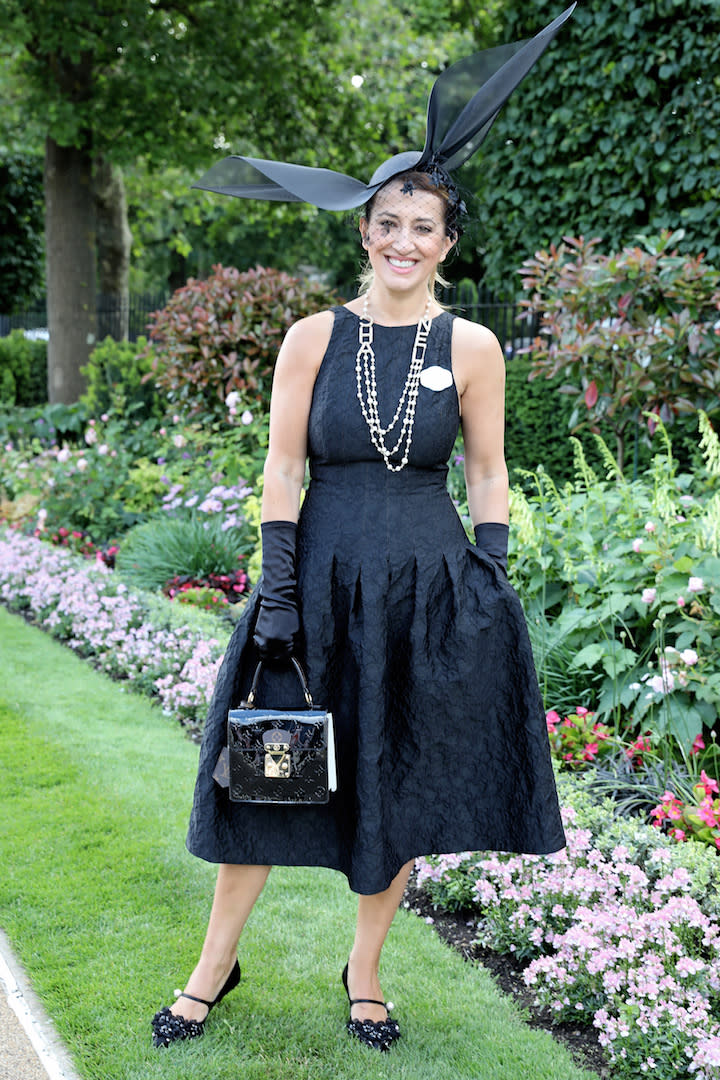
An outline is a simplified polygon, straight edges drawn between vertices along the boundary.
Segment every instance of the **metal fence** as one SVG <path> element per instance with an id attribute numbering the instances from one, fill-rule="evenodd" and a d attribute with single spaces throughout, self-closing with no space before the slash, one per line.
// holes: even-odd
<path id="1" fill-rule="evenodd" d="M 535 328 L 520 318 L 521 310 L 516 299 L 497 299 L 481 285 L 471 292 L 470 302 L 458 297 L 458 286 L 452 285 L 442 291 L 441 300 L 453 312 L 467 319 L 486 325 L 496 334 L 507 356 L 512 356 L 521 346 L 529 344 L 535 333 Z M 149 315 L 164 306 L 168 299 L 168 293 L 132 293 L 126 298 L 100 295 L 97 299 L 97 339 L 101 341 L 108 336 L 121 339 L 124 323 L 127 318 L 129 340 L 134 341 L 146 333 Z M 47 339 L 47 312 L 44 303 L 10 315 L 0 315 L 0 337 L 8 335 L 13 329 L 21 329 L 27 332 L 27 336 Z"/>
<path id="2" fill-rule="evenodd" d="M 529 323 L 520 317 L 523 311 L 517 298 L 499 299 L 482 286 L 477 286 L 477 295 L 468 300 L 458 296 L 458 286 L 451 285 L 447 288 L 442 290 L 441 301 L 454 313 L 473 322 L 481 323 L 491 329 L 498 339 L 507 357 L 511 357 L 521 348 L 530 344 L 537 331 L 535 322 Z"/>
<path id="3" fill-rule="evenodd" d="M 148 318 L 151 313 L 165 306 L 169 297 L 167 292 L 131 293 L 125 297 L 114 295 L 97 295 L 97 340 L 103 340 L 108 336 L 118 339 L 122 338 L 124 326 L 128 326 L 128 340 L 133 341 L 147 333 Z M 44 301 L 34 306 L 8 315 L 0 315 L 0 337 L 7 336 L 13 329 L 22 329 L 31 337 L 47 339 L 47 309 Z"/>

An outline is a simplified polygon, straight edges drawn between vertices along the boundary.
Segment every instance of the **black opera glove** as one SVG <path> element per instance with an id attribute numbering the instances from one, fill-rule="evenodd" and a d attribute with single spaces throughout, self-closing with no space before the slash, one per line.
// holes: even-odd
<path id="1" fill-rule="evenodd" d="M 490 557 L 503 572 L 507 576 L 509 525 L 495 522 L 483 522 L 474 526 L 476 546 Z"/>
<path id="2" fill-rule="evenodd" d="M 261 524 L 262 544 L 262 569 L 261 600 L 253 638 L 261 659 L 268 661 L 286 659 L 292 655 L 300 625 L 297 603 L 295 561 L 297 523 L 288 521 L 270 521 Z"/>

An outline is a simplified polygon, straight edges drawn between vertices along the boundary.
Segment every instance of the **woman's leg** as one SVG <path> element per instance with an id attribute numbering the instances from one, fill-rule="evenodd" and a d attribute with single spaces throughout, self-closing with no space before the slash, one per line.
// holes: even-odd
<path id="1" fill-rule="evenodd" d="M 414 860 L 403 866 L 388 888 L 382 893 L 359 896 L 356 933 L 348 964 L 348 986 L 351 999 L 368 998 L 383 1001 L 378 974 L 380 955 L 391 923 L 401 901 Z M 388 1017 L 385 1009 L 377 1005 L 359 1004 L 351 1010 L 352 1019 L 382 1021 Z"/>
<path id="2" fill-rule="evenodd" d="M 218 994 L 235 963 L 238 940 L 253 907 L 268 877 L 270 866 L 220 864 L 210 917 L 200 958 L 185 988 L 187 992 L 211 1002 Z M 207 1014 L 207 1007 L 180 996 L 171 1007 L 171 1012 L 190 1020 L 203 1020 Z"/>

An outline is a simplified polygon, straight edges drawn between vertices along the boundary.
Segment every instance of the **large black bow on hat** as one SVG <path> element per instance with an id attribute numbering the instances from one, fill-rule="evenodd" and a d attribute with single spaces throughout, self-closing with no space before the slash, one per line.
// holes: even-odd
<path id="1" fill-rule="evenodd" d="M 475 153 L 487 135 L 503 104 L 537 61 L 576 7 L 575 3 L 531 39 L 478 52 L 450 66 L 436 80 L 429 97 L 425 146 L 422 152 L 410 151 L 392 156 L 379 166 L 367 184 L 350 176 L 326 169 L 240 156 L 227 157 L 212 167 L 193 187 L 238 197 L 278 201 L 302 201 L 327 210 L 340 211 L 363 205 L 384 184 L 395 176 L 410 169 L 424 171 L 428 165 L 450 170 L 457 168 Z"/>

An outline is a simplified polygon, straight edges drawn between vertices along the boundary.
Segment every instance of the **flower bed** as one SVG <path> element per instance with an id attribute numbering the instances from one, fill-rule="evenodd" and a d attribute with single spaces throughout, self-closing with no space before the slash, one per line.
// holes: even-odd
<path id="1" fill-rule="evenodd" d="M 169 601 L 127 587 L 100 561 L 93 564 L 67 550 L 49 545 L 9 529 L 0 533 L 0 600 L 12 610 L 27 613 L 32 620 L 113 677 L 130 681 L 136 689 L 158 697 L 164 708 L 189 725 L 201 725 L 210 699 L 226 642 L 227 634 L 217 621 L 185 607 L 176 610 Z"/>
<path id="2" fill-rule="evenodd" d="M 686 1077 L 707 1080 L 720 1079 L 720 861 L 712 849 L 697 845 L 679 845 L 649 826 L 633 820 L 613 819 L 611 803 L 591 804 L 578 779 L 561 780 L 568 847 L 554 856 L 514 856 L 498 853 L 468 853 L 417 860 L 418 880 L 437 906 L 478 910 L 478 943 L 529 962 L 523 977 L 540 1002 L 552 1010 L 558 1021 L 583 1019 L 598 1028 L 599 1038 L 618 1079 L 651 1075 L 661 1080 Z"/>

